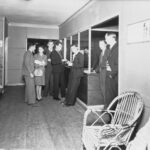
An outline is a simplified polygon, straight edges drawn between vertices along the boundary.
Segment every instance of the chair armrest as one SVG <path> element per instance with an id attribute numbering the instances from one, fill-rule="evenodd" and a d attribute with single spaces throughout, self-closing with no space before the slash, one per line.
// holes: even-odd
<path id="1" fill-rule="evenodd" d="M 95 111 L 103 110 L 104 109 L 104 105 L 94 105 L 90 106 L 87 106 L 87 111 L 89 109 Z"/>
<path id="2" fill-rule="evenodd" d="M 109 121 L 113 119 L 113 115 L 114 111 L 104 110 L 98 110 L 97 108 L 95 109 L 91 108 L 93 109 L 90 108 L 88 109 L 87 110 L 84 115 L 84 119 L 83 124 L 85 127 L 90 120 L 91 127 L 92 126 L 93 126 L 98 123 L 99 125 L 102 124 L 100 125 L 108 124 Z M 88 118 L 90 117 L 94 119 L 92 119 Z"/>
<path id="3" fill-rule="evenodd" d="M 93 106 L 88 106 L 87 109 L 84 114 L 83 125 L 86 125 L 87 118 L 90 113 L 93 112 L 100 111 L 101 113 L 102 109 L 103 111 L 104 105 L 91 105 Z"/>

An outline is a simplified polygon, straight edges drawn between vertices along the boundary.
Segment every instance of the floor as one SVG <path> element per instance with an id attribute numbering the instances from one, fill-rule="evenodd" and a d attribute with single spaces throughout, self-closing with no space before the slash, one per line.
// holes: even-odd
<path id="1" fill-rule="evenodd" d="M 4 95 L 0 97 L 0 150 L 82 150 L 81 134 L 82 130 L 82 125 L 84 110 L 81 106 L 77 104 L 72 107 L 64 107 L 57 101 L 55 101 L 50 97 L 44 99 L 39 103 L 39 107 L 35 107 L 29 106 L 24 103 L 24 87 L 7 87 Z"/>

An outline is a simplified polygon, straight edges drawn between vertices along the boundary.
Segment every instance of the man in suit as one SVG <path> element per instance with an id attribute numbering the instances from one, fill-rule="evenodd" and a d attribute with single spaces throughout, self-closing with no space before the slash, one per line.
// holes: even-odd
<path id="1" fill-rule="evenodd" d="M 118 47 L 117 38 L 115 33 L 106 33 L 105 38 L 106 42 L 109 46 L 109 55 L 107 59 L 106 68 L 106 98 L 105 96 L 106 104 L 106 108 L 110 103 L 118 94 Z"/>
<path id="2" fill-rule="evenodd" d="M 54 43 L 51 39 L 49 42 L 48 40 L 48 45 L 47 43 L 48 49 L 46 51 L 47 61 L 47 65 L 45 69 L 45 85 L 43 95 L 45 97 L 49 96 L 48 95 L 48 94 L 52 96 L 53 94 L 53 76 L 52 72 L 51 57 L 51 52 L 53 51 Z"/>
<path id="3" fill-rule="evenodd" d="M 53 69 L 53 84 L 54 92 L 53 96 L 54 100 L 60 100 L 59 95 L 59 85 L 61 90 L 61 96 L 63 100 L 65 97 L 65 88 L 64 73 L 64 65 L 63 61 L 64 61 L 62 57 L 61 50 L 62 50 L 62 46 L 61 42 L 57 41 L 55 43 L 54 49 L 51 54 L 51 62 Z"/>
<path id="4" fill-rule="evenodd" d="M 31 105 L 35 104 L 36 100 L 35 91 L 34 74 L 34 61 L 33 54 L 32 54 L 35 50 L 35 44 L 31 44 L 26 52 L 25 52 L 23 60 L 22 73 L 24 77 L 25 81 L 25 102 L 29 104 L 30 105 Z"/>
<path id="5" fill-rule="evenodd" d="M 101 51 L 101 54 L 99 56 L 99 64 L 97 68 L 96 67 L 96 72 L 99 72 L 100 85 L 100 89 L 103 97 L 104 105 L 105 103 L 105 94 L 106 96 L 105 92 L 105 88 L 106 74 L 106 64 L 109 51 L 109 48 L 108 50 L 107 45 L 105 41 L 104 40 L 100 40 L 99 43 L 99 47 Z"/>
<path id="6" fill-rule="evenodd" d="M 71 69 L 69 76 L 69 81 L 68 85 L 66 98 L 65 103 L 64 101 L 65 106 L 71 106 L 75 105 L 77 94 L 78 88 L 80 84 L 81 77 L 83 76 L 84 64 L 84 52 L 79 50 L 77 46 L 77 44 L 73 44 L 72 43 L 71 50 L 73 53 L 73 63 L 70 63 L 69 61 L 69 65 L 72 66 Z"/>
<path id="7" fill-rule="evenodd" d="M 98 49 L 94 49 L 96 50 L 93 50 L 92 54 L 91 58 L 92 56 L 92 71 L 96 71 L 96 70 L 99 65 L 99 57 L 101 53 L 102 52 Z"/>

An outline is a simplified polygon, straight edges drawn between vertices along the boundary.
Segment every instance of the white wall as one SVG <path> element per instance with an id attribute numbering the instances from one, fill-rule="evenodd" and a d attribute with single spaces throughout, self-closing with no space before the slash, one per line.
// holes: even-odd
<path id="1" fill-rule="evenodd" d="M 128 2 L 130 1 L 126 1 L 123 3 L 123 7 L 121 17 L 122 17 L 120 21 L 121 22 L 120 35 L 120 62 L 119 60 L 120 68 L 119 66 L 120 74 L 120 79 L 119 83 L 120 87 L 120 91 L 131 89 L 138 91 L 143 96 L 145 104 L 145 113 L 143 121 L 144 123 L 150 115 L 150 68 L 150 42 L 134 43 L 130 44 L 128 43 L 127 34 L 127 30 L 129 25 L 134 23 L 148 19 L 150 19 L 150 11 L 149 7 L 150 5 L 150 1 L 136 1 Z"/>
<path id="2" fill-rule="evenodd" d="M 145 113 L 143 117 L 142 125 L 145 123 L 150 115 L 150 78 L 150 42 L 128 44 L 127 39 L 127 31 L 128 25 L 137 22 L 147 19 L 150 19 L 150 8 L 149 10 L 150 2 L 148 1 L 134 1 L 110 0 L 105 1 L 97 1 L 92 3 L 90 7 L 84 10 L 81 14 L 77 15 L 65 23 L 60 26 L 60 38 L 63 38 L 73 34 L 82 30 L 86 30 L 90 26 L 94 24 L 100 23 L 116 14 L 119 14 L 119 92 L 127 90 L 134 90 L 139 92 L 143 97 L 145 105 Z"/>
<path id="3" fill-rule="evenodd" d="M 82 31 L 86 30 L 93 25 L 97 24 L 98 23 L 102 22 L 113 16 L 113 17 L 118 15 L 119 13 L 120 15 L 121 7 L 121 2 L 117 0 L 118 1 L 114 0 L 106 0 L 108 1 L 103 1 L 91 2 L 89 6 L 87 6 L 87 8 L 80 13 L 74 17 L 73 17 L 66 22 L 61 25 L 60 26 L 59 34 L 61 39 L 65 37 L 67 37 L 76 33 L 80 31 Z"/>

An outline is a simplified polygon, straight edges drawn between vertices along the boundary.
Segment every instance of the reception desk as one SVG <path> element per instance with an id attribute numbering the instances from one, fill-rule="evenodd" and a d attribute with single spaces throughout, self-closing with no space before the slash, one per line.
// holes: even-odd
<path id="1" fill-rule="evenodd" d="M 84 75 L 81 79 L 80 84 L 78 91 L 78 95 L 77 97 L 83 102 L 87 105 L 103 105 L 104 103 L 104 101 L 101 93 L 100 86 L 99 78 L 99 74 L 95 73 L 92 73 L 88 74 L 84 73 Z"/>
<path id="2" fill-rule="evenodd" d="M 99 75 L 100 74 L 94 73 L 84 73 L 83 77 L 81 78 L 80 83 L 78 90 L 77 96 L 81 101 L 87 105 L 102 105 L 104 104 L 104 100 L 103 100 L 100 88 Z M 68 83 L 68 81 L 70 69 L 71 68 L 67 67 L 65 69 L 66 86 Z"/>

